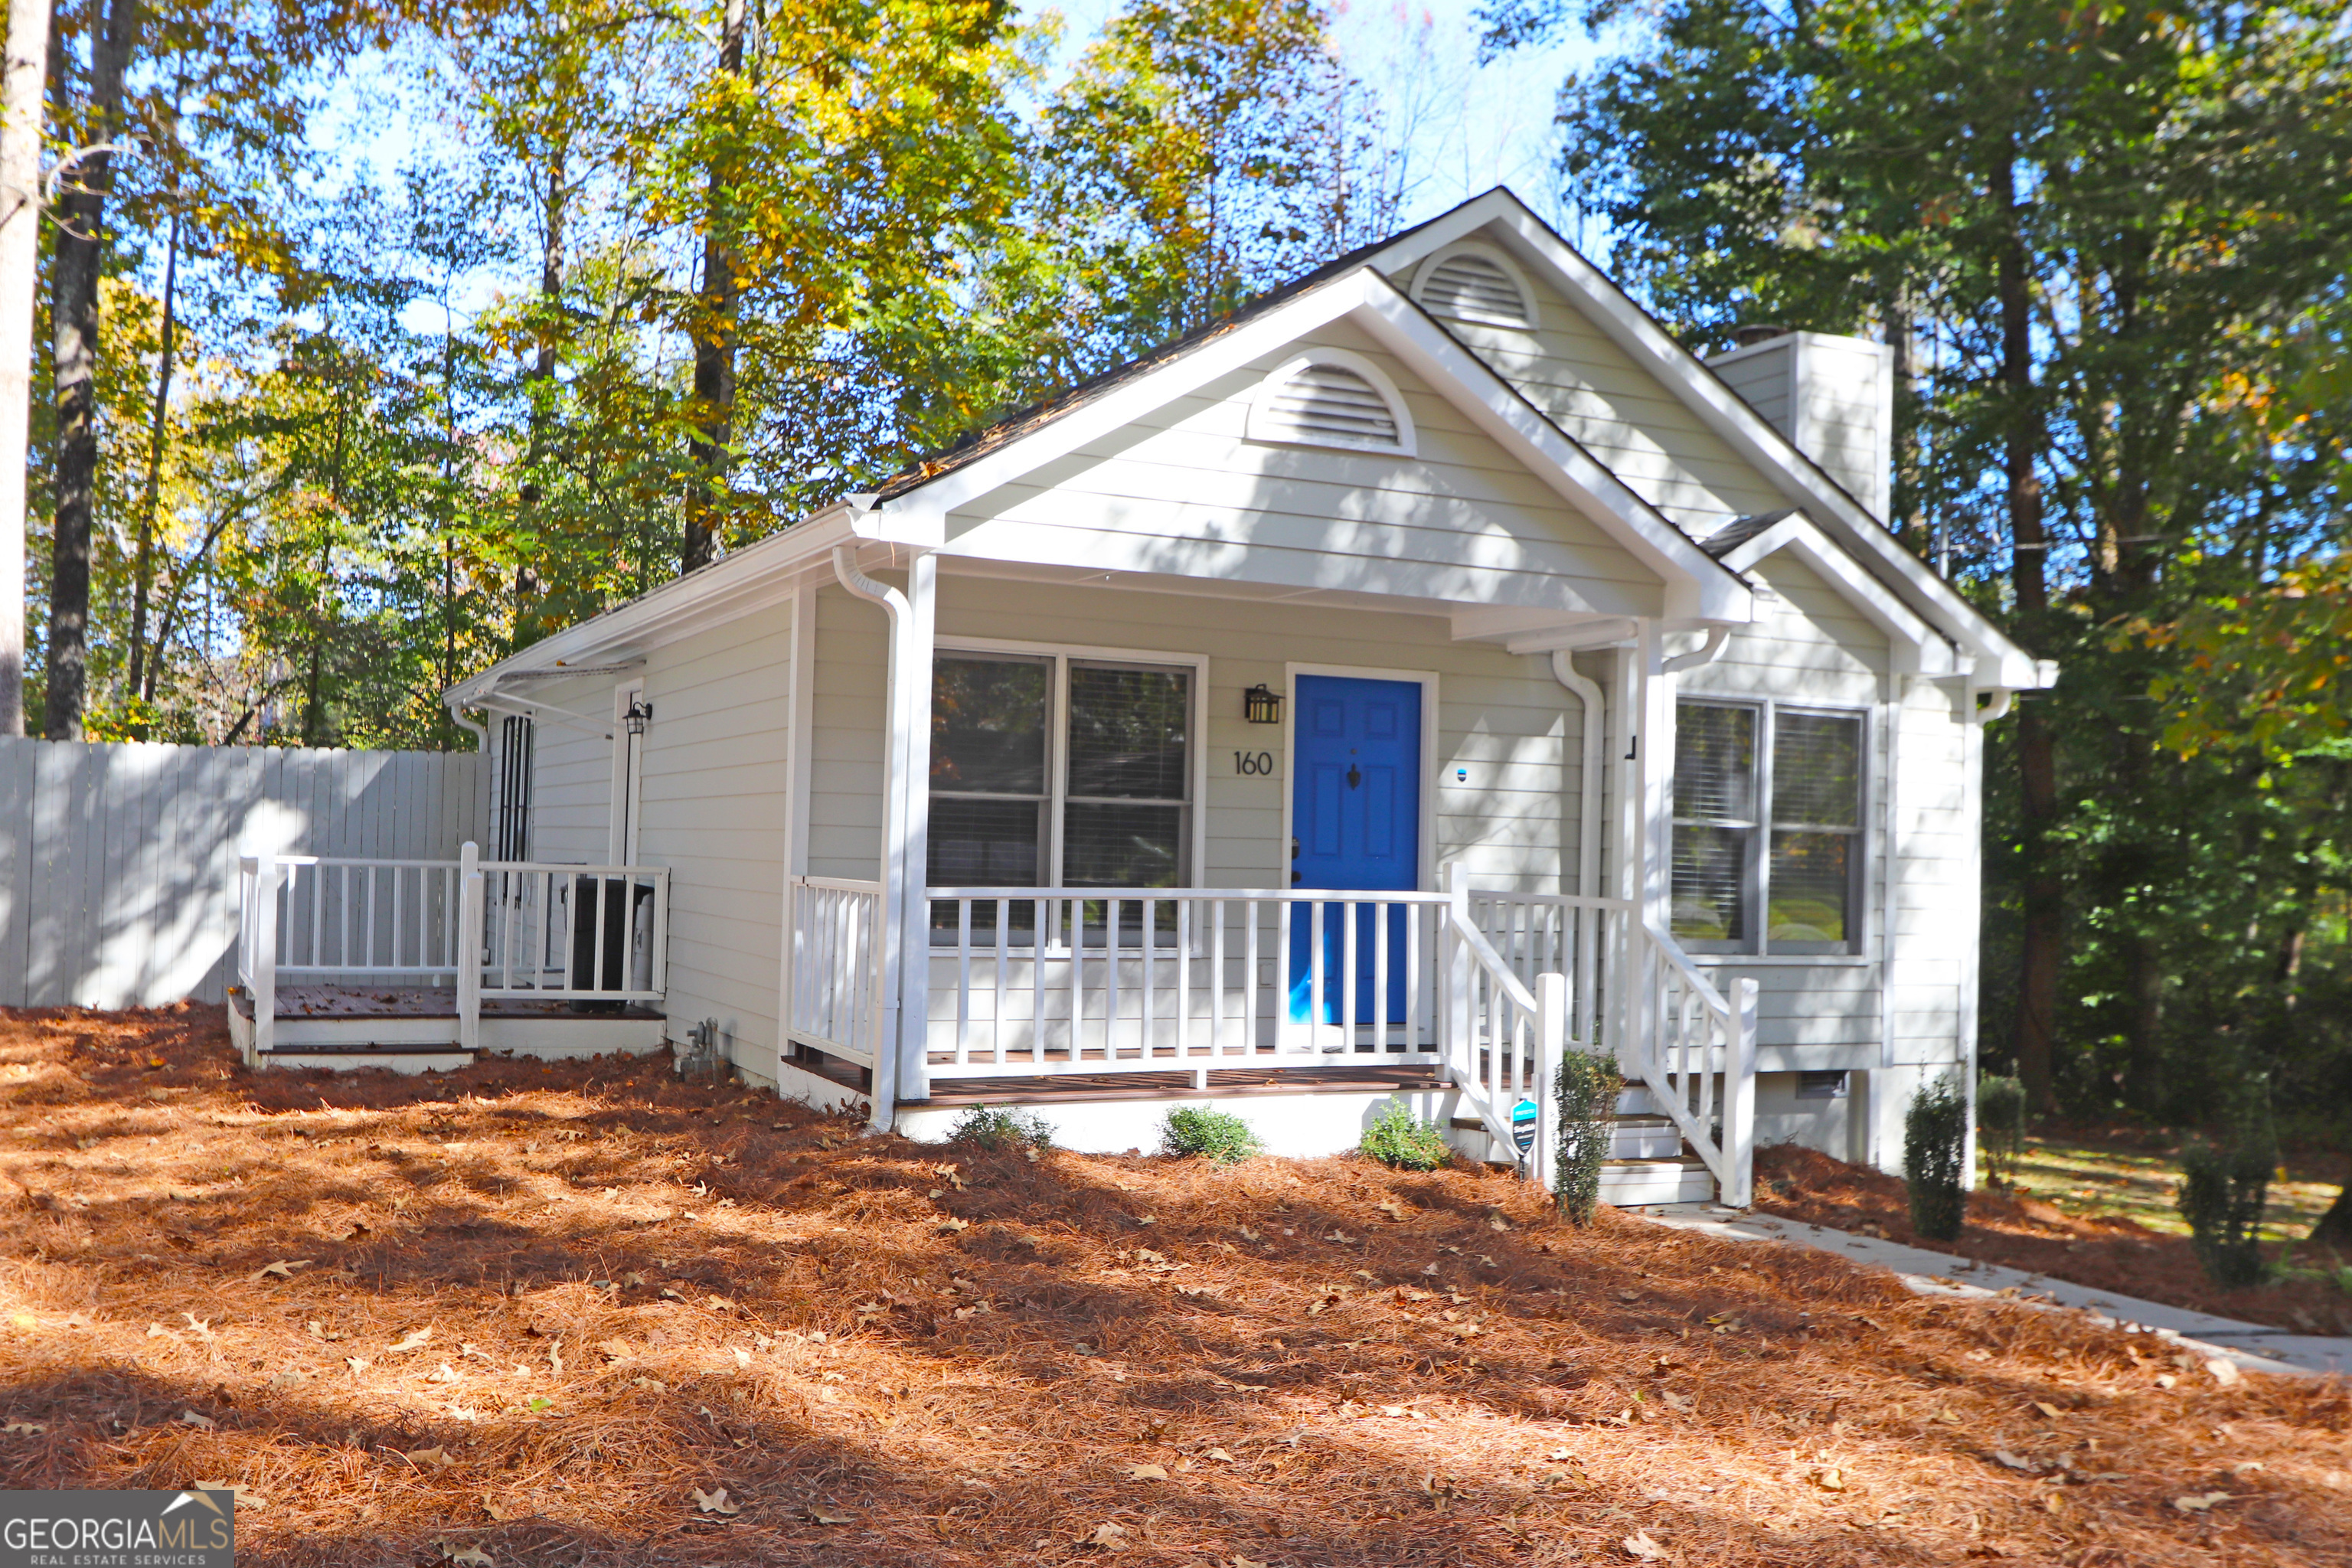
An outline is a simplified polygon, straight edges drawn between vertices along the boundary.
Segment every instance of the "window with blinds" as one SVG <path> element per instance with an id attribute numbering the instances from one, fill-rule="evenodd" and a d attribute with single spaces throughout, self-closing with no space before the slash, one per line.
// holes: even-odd
<path id="1" fill-rule="evenodd" d="M 1775 703 L 1744 704 L 1691 701 L 1677 704 L 1672 871 L 1672 929 L 1677 940 L 1695 951 L 1796 954 L 1851 952 L 1859 935 L 1864 729 L 1859 714 L 1807 711 Z"/>
<path id="2" fill-rule="evenodd" d="M 1183 884 L 1190 843 L 1193 669 L 1062 658 L 941 651 L 934 659 L 928 878 L 933 887 L 1155 888 Z M 1025 923 L 1034 911 L 1016 904 L 1012 918 Z M 994 911 L 981 907 L 974 917 L 992 922 Z"/>

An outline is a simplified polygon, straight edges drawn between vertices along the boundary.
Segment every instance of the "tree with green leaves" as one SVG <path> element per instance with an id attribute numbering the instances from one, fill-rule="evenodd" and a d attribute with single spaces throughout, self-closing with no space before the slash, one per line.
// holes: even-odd
<path id="1" fill-rule="evenodd" d="M 2066 673 L 2055 694 L 2026 702 L 1989 761 L 2006 795 L 1988 815 L 1989 936 L 2015 955 L 2007 976 L 1988 969 L 1987 1017 L 2012 1020 L 2000 1044 L 2036 1102 L 2164 1114 L 2192 1104 L 2207 1076 L 2191 1042 L 2217 1028 L 2258 1035 L 2276 1005 L 2278 961 L 2298 920 L 2268 896 L 2309 836 L 2238 804 L 2246 793 L 2225 766 L 2166 760 L 2146 690 L 2159 672 L 2153 650 L 2116 648 L 2104 628 L 2339 536 L 2342 516 L 2331 485 L 2340 415 L 2277 443 L 2252 405 L 2289 363 L 2314 312 L 2340 294 L 2352 240 L 2352 77 L 2338 6 L 2299 0 L 2252 7 L 2179 0 L 2139 9 L 2020 0 L 1958 9 L 1911 0 L 1844 0 L 1785 7 L 1760 0 L 1670 0 L 1632 47 L 1562 90 L 1568 190 L 1615 229 L 1619 268 L 1696 347 L 1720 344 L 1746 321 L 1875 335 L 1895 346 L 1900 377 L 1895 525 L 1916 545 L 1948 539 L 1963 588 Z M 1560 0 L 1510 0 L 1490 15 L 1496 47 L 1546 34 L 1572 19 Z M 1598 0 L 1575 15 L 1596 27 L 1619 19 L 1616 0 Z M 2188 968 L 2189 954 L 2225 960 L 2220 970 Z"/>

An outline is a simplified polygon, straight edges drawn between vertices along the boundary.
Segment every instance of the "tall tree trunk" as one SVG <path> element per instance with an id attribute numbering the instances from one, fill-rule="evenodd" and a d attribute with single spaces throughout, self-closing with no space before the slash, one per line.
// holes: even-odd
<path id="1" fill-rule="evenodd" d="M 55 244 L 52 291 L 53 364 L 58 426 L 56 490 L 44 732 L 50 739 L 80 739 L 86 695 L 90 545 L 99 453 L 95 373 L 99 350 L 99 287 L 104 255 L 102 228 L 111 181 L 111 153 L 103 149 L 121 125 L 125 75 L 136 32 L 140 0 L 112 0 L 91 51 L 89 129 L 96 141 L 72 174 Z"/>
<path id="2" fill-rule="evenodd" d="M 695 335 L 694 394 L 703 418 L 698 438 L 690 443 L 690 455 L 702 472 L 687 508 L 681 571 L 690 573 L 710 563 L 716 554 L 716 533 L 725 486 L 736 389 L 735 356 L 738 287 L 732 247 L 728 170 L 716 160 L 709 174 L 709 205 L 703 259 L 703 280 Z M 727 0 L 719 63 L 719 73 L 730 84 L 741 74 L 745 18 L 744 0 Z"/>
<path id="3" fill-rule="evenodd" d="M 2032 360 L 2032 282 L 2015 188 L 2013 158 L 2006 155 L 1995 163 L 1992 179 L 2007 216 L 1996 264 L 2002 332 L 2000 379 L 2010 409 L 2004 453 L 2005 499 L 2012 548 L 2012 581 L 2020 629 L 2029 648 L 2038 652 L 2047 629 L 2046 536 L 2041 484 L 2035 465 L 2042 443 Z M 2025 878 L 2015 1059 L 2033 1110 L 2045 1113 L 2053 1109 L 2060 968 L 2063 938 L 2063 880 L 2056 867 L 2050 835 L 2058 815 L 2053 732 L 2035 704 L 2021 703 L 2017 717 Z"/>
<path id="4" fill-rule="evenodd" d="M 5 61 L 0 61 L 0 737 L 24 734 L 23 685 L 26 492 L 32 338 L 37 295 L 40 162 L 52 0 L 9 0 Z"/>
<path id="5" fill-rule="evenodd" d="M 526 538 L 534 541 L 533 554 L 544 554 L 535 539 L 543 491 L 538 479 L 539 467 L 545 459 L 552 419 L 559 344 L 557 325 L 562 308 L 562 262 L 567 195 L 567 149 L 560 142 L 551 150 L 542 240 L 540 310 L 535 362 L 526 387 L 530 405 L 524 481 L 520 493 Z M 515 584 L 515 640 L 518 645 L 536 640 L 544 629 L 539 602 L 543 586 L 534 560 L 526 559 L 517 563 Z"/>
<path id="6" fill-rule="evenodd" d="M 174 366 L 176 265 L 182 229 L 181 216 L 175 212 L 170 223 L 163 290 L 158 374 L 150 432 L 150 447 L 136 539 L 128 689 L 133 698 L 143 698 L 154 687 L 148 676 L 147 628 L 152 585 L 154 544 L 164 446 L 168 430 L 168 404 Z M 144 718 L 138 719 L 135 731 L 142 740 L 147 735 Z"/>

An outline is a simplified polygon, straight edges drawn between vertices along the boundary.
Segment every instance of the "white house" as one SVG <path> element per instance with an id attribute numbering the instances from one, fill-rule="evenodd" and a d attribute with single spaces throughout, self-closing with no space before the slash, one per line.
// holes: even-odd
<path id="1" fill-rule="evenodd" d="M 1505 190 L 1312 273 L 1240 313 L 459 684 L 451 709 L 487 715 L 499 752 L 500 843 L 430 900 L 457 944 L 440 958 L 361 950 L 343 971 L 457 985 L 440 1047 L 494 1046 L 485 1000 L 631 1003 L 642 1042 L 714 1021 L 717 1047 L 746 1079 L 928 1136 L 978 1101 L 1031 1103 L 1082 1147 L 1143 1145 L 1169 1105 L 1228 1100 L 1280 1149 L 1340 1148 L 1391 1094 L 1450 1121 L 1476 1152 L 1507 1153 L 1515 1112 L 1562 1043 L 1614 1050 L 1632 1081 L 1619 1197 L 1747 1196 L 1751 1141 L 1792 1139 L 1883 1164 L 1900 1157 L 1900 1115 L 1916 1085 L 1974 1058 L 1981 725 L 2053 679 L 1888 532 L 1890 353 L 1862 340 L 1781 333 L 1702 363 Z M 293 943 L 361 906 L 323 900 L 333 868 L 295 867 L 314 880 L 311 912 L 252 922 L 255 947 Z"/>

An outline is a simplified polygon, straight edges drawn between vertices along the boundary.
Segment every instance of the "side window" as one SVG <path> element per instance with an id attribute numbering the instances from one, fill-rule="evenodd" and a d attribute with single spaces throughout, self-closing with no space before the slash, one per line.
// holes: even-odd
<path id="1" fill-rule="evenodd" d="M 1678 703 L 1674 799 L 1671 930 L 1677 940 L 1696 952 L 1821 954 L 1852 952 L 1859 937 L 1863 818 L 1864 721 L 1857 714 L 1807 711 L 1783 704 Z"/>

